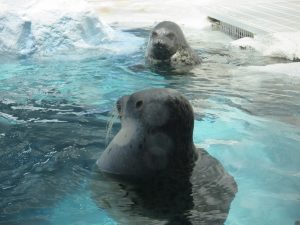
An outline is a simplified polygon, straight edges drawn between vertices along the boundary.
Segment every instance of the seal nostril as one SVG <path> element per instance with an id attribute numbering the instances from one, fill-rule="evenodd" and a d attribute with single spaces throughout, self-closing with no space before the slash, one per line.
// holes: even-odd
<path id="1" fill-rule="evenodd" d="M 143 103 L 143 101 L 141 100 L 139 101 L 137 101 L 136 104 L 136 108 L 139 109 L 142 107 Z"/>
<path id="2" fill-rule="evenodd" d="M 155 46 L 159 47 L 163 46 L 163 42 L 161 40 L 157 40 L 154 44 Z"/>

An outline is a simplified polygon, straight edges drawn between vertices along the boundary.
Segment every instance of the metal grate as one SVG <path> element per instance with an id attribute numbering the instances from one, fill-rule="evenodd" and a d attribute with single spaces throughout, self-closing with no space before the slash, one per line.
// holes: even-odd
<path id="1" fill-rule="evenodd" d="M 254 34 L 241 28 L 234 26 L 224 22 L 220 22 L 220 30 L 234 38 L 238 38 L 249 37 L 253 38 L 254 36 Z"/>
<path id="2" fill-rule="evenodd" d="M 213 30 L 218 30 L 223 32 L 227 34 L 236 39 L 242 38 L 245 37 L 249 37 L 253 38 L 254 37 L 254 33 L 230 24 L 216 19 L 211 17 L 209 17 L 207 18 L 211 21 Z"/>
<path id="3" fill-rule="evenodd" d="M 299 24 L 300 16 L 300 0 L 258 0 L 245 2 L 236 5 L 235 1 L 226 1 L 226 3 L 208 6 L 204 8 L 213 24 L 214 29 L 220 30 L 228 34 L 234 38 L 248 37 L 252 37 L 255 35 L 282 32 L 300 32 L 300 22 Z"/>

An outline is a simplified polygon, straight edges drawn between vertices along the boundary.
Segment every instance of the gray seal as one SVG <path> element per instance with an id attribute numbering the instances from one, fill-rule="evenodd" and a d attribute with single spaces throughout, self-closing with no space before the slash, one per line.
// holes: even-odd
<path id="1" fill-rule="evenodd" d="M 180 27 L 176 23 L 168 21 L 163 21 L 156 25 L 151 32 L 148 43 L 146 54 L 146 64 L 155 70 L 162 71 L 184 72 L 189 70 L 196 65 L 201 63 L 201 59 L 197 54 L 188 44 Z"/>
<path id="2" fill-rule="evenodd" d="M 105 172 L 112 174 L 133 177 L 140 179 L 146 178 L 149 176 L 154 176 L 162 171 L 173 171 L 176 167 L 178 170 L 182 166 L 190 165 L 196 160 L 197 156 L 195 147 L 193 143 L 193 111 L 191 106 L 187 100 L 175 90 L 169 89 L 153 89 L 135 93 L 130 96 L 125 96 L 118 100 L 117 106 L 121 120 L 122 128 L 114 138 L 103 153 L 97 163 L 100 169 Z"/>
<path id="3" fill-rule="evenodd" d="M 187 99 L 177 91 L 165 88 L 144 90 L 121 98 L 116 102 L 121 122 L 121 128 L 97 161 L 98 172 L 92 182 L 93 197 L 101 208 L 105 208 L 110 215 L 121 224 L 208 224 L 219 225 L 224 224 L 232 201 L 237 190 L 236 182 L 223 168 L 221 164 L 204 150 L 196 148 L 193 142 L 194 115 L 192 107 Z"/>

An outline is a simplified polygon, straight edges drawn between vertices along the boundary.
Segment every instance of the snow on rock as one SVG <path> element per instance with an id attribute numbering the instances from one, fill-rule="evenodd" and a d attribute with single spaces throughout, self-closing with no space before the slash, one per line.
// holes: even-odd
<path id="1" fill-rule="evenodd" d="M 278 33 L 268 34 L 262 35 L 258 35 L 253 38 L 249 38 L 247 37 L 233 41 L 230 45 L 237 47 L 245 47 L 245 48 L 249 47 L 254 49 L 260 52 L 265 56 L 275 57 L 286 58 L 290 60 L 295 60 L 295 61 L 300 59 L 300 32 L 280 32 Z"/>
<path id="2" fill-rule="evenodd" d="M 55 0 L 51 1 L 47 0 L 35 0 L 27 1 L 25 5 L 21 0 L 16 0 L 11 3 L 7 0 L 0 4 L 0 55 L 5 55 L 25 56 L 33 54 L 42 55 L 50 55 L 73 50 L 80 48 L 96 48 L 105 43 L 112 40 L 117 36 L 113 30 L 101 21 L 96 13 L 91 10 L 85 1 L 78 0 Z"/>
<path id="3" fill-rule="evenodd" d="M 7 12 L 3 13 L 0 12 L 0 54 L 7 53 L 5 54 L 15 53 L 21 54 L 20 55 L 32 53 L 35 49 L 35 43 L 34 38 L 31 33 L 31 22 L 24 20 L 21 16 L 16 14 L 12 12 Z"/>

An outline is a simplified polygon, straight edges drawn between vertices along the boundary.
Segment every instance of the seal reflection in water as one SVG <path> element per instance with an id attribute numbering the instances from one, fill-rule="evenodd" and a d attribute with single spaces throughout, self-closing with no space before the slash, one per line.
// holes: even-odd
<path id="1" fill-rule="evenodd" d="M 108 146 L 97 161 L 97 167 L 101 172 L 96 173 L 92 183 L 93 197 L 101 208 L 105 208 L 110 215 L 121 224 L 189 224 L 224 225 L 231 203 L 237 190 L 235 181 L 229 174 L 225 172 L 221 164 L 204 150 L 195 148 L 193 141 L 193 135 L 194 117 L 191 105 L 179 92 L 171 89 L 150 89 L 135 93 L 129 96 L 125 96 L 118 100 L 117 106 L 121 122 L 121 129 Z"/>
<path id="2" fill-rule="evenodd" d="M 156 25 L 153 29 L 150 34 L 146 55 L 146 63 L 154 70 L 160 72 L 173 72 L 177 73 L 186 72 L 192 68 L 196 65 L 201 63 L 200 59 L 196 52 L 194 52 L 188 44 L 181 29 L 176 23 L 168 21 L 164 21 Z"/>

